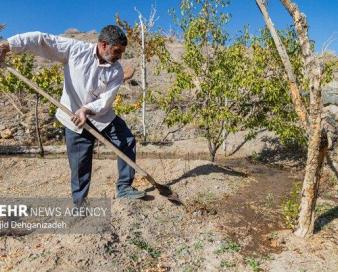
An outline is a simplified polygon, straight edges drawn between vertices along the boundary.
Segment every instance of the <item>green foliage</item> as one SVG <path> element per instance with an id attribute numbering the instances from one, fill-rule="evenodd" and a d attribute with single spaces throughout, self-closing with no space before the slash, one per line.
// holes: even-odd
<path id="1" fill-rule="evenodd" d="M 127 56 L 125 57 L 134 57 L 134 55 L 132 51 L 137 53 L 137 55 L 140 55 L 142 46 L 141 31 L 140 25 L 137 23 L 132 26 L 126 21 L 121 19 L 118 13 L 115 17 L 116 24 L 123 29 L 123 30 L 127 35 L 129 45 L 128 46 Z M 156 51 L 155 50 L 157 42 L 157 35 L 155 34 L 150 33 L 147 28 L 147 25 L 144 25 L 145 29 L 145 55 L 146 61 L 150 62 L 150 59 L 154 56 Z"/>
<path id="2" fill-rule="evenodd" d="M 250 257 L 251 258 L 246 258 L 246 262 L 248 266 L 249 265 L 252 270 L 252 271 L 257 272 L 262 271 L 261 267 L 260 269 L 260 264 L 259 260 L 258 260 L 254 258 Z"/>
<path id="3" fill-rule="evenodd" d="M 43 68 L 34 74 L 33 78 L 32 78 L 35 83 L 49 94 L 57 99 L 60 99 L 63 90 L 62 85 L 63 79 L 63 75 L 61 71 L 61 67 L 58 65 L 54 65 L 52 66 L 47 68 Z M 49 108 L 49 113 L 50 115 L 54 115 L 56 111 L 57 107 L 52 104 L 51 104 Z M 44 98 L 42 100 L 43 102 L 47 102 L 48 100 Z"/>
<path id="4" fill-rule="evenodd" d="M 250 36 L 246 28 L 236 40 L 227 45 L 228 36 L 224 29 L 230 17 L 225 11 L 227 1 L 195 1 L 181 1 L 181 18 L 175 15 L 175 19 L 184 33 L 184 53 L 180 62 L 174 60 L 166 46 L 166 40 L 162 37 L 157 38 L 157 54 L 160 60 L 159 70 L 164 70 L 174 74 L 174 82 L 165 95 L 158 97 L 158 104 L 166 113 L 165 121 L 168 126 L 191 123 L 200 129 L 200 134 L 208 140 L 211 159 L 223 141 L 223 136 L 244 129 L 248 129 L 250 138 L 254 137 L 257 131 L 263 127 L 276 132 L 284 143 L 292 142 L 305 143 L 304 131 L 300 128 L 296 114 L 290 97 L 288 81 L 281 61 L 269 31 L 264 28 L 259 36 Z M 300 48 L 295 31 L 291 28 L 280 32 L 281 38 L 286 47 L 299 82 L 306 90 L 307 82 L 303 75 L 303 66 Z"/>
<path id="5" fill-rule="evenodd" d="M 297 224 L 298 216 L 300 209 L 300 198 L 301 184 L 302 183 L 298 182 L 296 184 L 295 182 L 290 193 L 289 197 L 284 200 L 281 205 L 282 209 L 282 213 L 285 221 L 286 226 L 293 229 L 295 228 Z"/>
<path id="6" fill-rule="evenodd" d="M 240 46 L 228 50 L 224 45 L 227 40 L 227 34 L 224 30 L 224 26 L 228 22 L 229 16 L 225 11 L 226 1 L 194 1 L 181 1 L 181 18 L 175 17 L 176 21 L 184 32 L 184 52 L 181 62 L 175 61 L 166 47 L 166 40 L 162 37 L 157 38 L 157 54 L 160 60 L 159 70 L 165 70 L 175 75 L 175 80 L 165 96 L 159 97 L 158 102 L 160 106 L 166 113 L 165 121 L 168 126 L 191 123 L 198 127 L 202 136 L 207 137 L 212 160 L 215 153 L 223 141 L 222 136 L 223 131 L 234 132 L 238 130 L 241 122 L 241 116 L 237 111 L 231 110 L 232 104 L 229 100 L 236 99 L 238 88 L 236 81 L 239 77 L 236 72 L 241 69 L 238 64 L 242 64 L 241 60 L 244 56 L 244 48 Z"/>
<path id="7" fill-rule="evenodd" d="M 50 67 L 41 68 L 36 70 L 34 68 L 34 57 L 29 54 L 18 54 L 11 56 L 8 60 L 9 64 L 18 70 L 22 75 L 36 83 L 40 87 L 48 93 L 57 99 L 61 98 L 62 90 L 62 86 L 63 76 L 61 67 L 58 65 L 54 65 Z M 36 93 L 32 89 L 25 84 L 10 73 L 6 73 L 3 71 L 1 71 L 0 76 L 0 87 L 1 91 L 13 93 L 19 93 L 23 91 L 27 91 L 30 93 Z M 55 113 L 56 107 L 51 104 L 49 110 L 50 115 L 53 115 Z M 44 97 L 41 101 L 48 102 Z"/>
<path id="8" fill-rule="evenodd" d="M 218 255 L 222 254 L 226 252 L 239 252 L 241 247 L 240 246 L 240 245 L 233 241 L 229 240 L 222 242 L 222 243 L 218 249 L 213 252 L 217 255 Z"/>
<path id="9" fill-rule="evenodd" d="M 329 61 L 324 61 L 323 70 L 323 74 L 321 80 L 321 84 L 324 85 L 332 81 L 333 79 L 333 72 L 337 70 L 338 70 L 338 59 L 335 57 L 328 60 Z"/>
<path id="10" fill-rule="evenodd" d="M 225 269 L 228 268 L 234 267 L 236 266 L 235 263 L 231 262 L 230 262 L 227 260 L 222 260 L 220 264 L 220 267 Z"/>
<path id="11" fill-rule="evenodd" d="M 62 92 L 62 87 L 63 75 L 62 70 L 60 65 L 52 65 L 51 67 L 39 68 L 38 69 L 34 68 L 34 57 L 29 54 L 15 54 L 7 58 L 8 63 L 13 67 L 17 69 L 22 75 L 36 83 L 40 87 L 56 99 L 60 99 Z M 10 73 L 5 73 L 5 71 L 0 69 L 0 91 L 5 92 L 9 92 L 15 94 L 19 94 L 25 92 L 32 94 L 36 93 L 28 86 Z M 55 114 L 56 108 L 53 104 L 49 104 L 49 113 L 51 116 Z M 58 128 L 62 126 L 57 120 L 53 124 L 53 128 Z M 46 103 L 48 101 L 42 97 L 42 102 Z"/>
<path id="12" fill-rule="evenodd" d="M 253 128 L 259 127 L 268 129 L 277 133 L 283 143 L 295 143 L 304 144 L 306 141 L 305 134 L 298 124 L 298 119 L 292 104 L 287 77 L 284 68 L 269 31 L 265 27 L 259 36 L 247 38 L 244 42 L 251 52 L 251 59 L 245 73 L 244 88 L 250 91 L 251 96 L 246 111 L 250 111 L 255 106 L 254 116 L 246 122 L 246 127 Z M 296 32 L 291 28 L 284 31 L 279 31 L 279 34 L 289 56 L 298 81 L 303 90 L 306 90 L 308 83 L 304 77 L 303 72 L 303 64 L 301 54 L 301 49 L 297 39 Z M 307 104 L 309 101 L 303 101 Z"/>
<path id="13" fill-rule="evenodd" d="M 124 114 L 128 114 L 136 111 L 142 107 L 142 98 L 139 98 L 136 102 L 132 104 L 128 103 L 125 103 L 124 104 L 122 95 L 117 95 L 114 101 L 113 106 L 115 113 L 119 115 Z"/>
<path id="14" fill-rule="evenodd" d="M 142 238 L 140 233 L 135 231 L 134 236 L 130 241 L 130 243 L 134 245 L 138 248 L 142 250 L 145 250 L 152 258 L 156 258 L 160 257 L 161 253 L 161 252 L 151 246 Z"/>
<path id="15" fill-rule="evenodd" d="M 15 68 L 23 75 L 29 79 L 32 79 L 33 75 L 33 71 L 34 57 L 31 55 L 27 54 L 23 54 L 21 55 L 15 55 L 9 58 L 9 64 Z M 30 88 L 24 83 L 18 79 L 13 75 L 10 73 L 6 74 L 4 70 L 1 69 L 0 76 L 0 85 L 1 91 L 7 92 L 16 93 L 26 90 L 30 90 Z"/>

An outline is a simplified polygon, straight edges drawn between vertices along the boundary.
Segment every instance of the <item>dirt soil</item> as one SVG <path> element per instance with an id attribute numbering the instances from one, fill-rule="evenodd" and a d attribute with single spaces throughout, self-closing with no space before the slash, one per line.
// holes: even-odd
<path id="1" fill-rule="evenodd" d="M 318 203 L 320 220 L 317 232 L 311 239 L 305 240 L 298 239 L 285 227 L 280 208 L 280 203 L 290 191 L 293 183 L 301 180 L 302 172 L 295 169 L 282 170 L 244 159 L 226 160 L 217 163 L 201 160 L 166 159 L 162 159 L 150 158 L 141 158 L 137 162 L 161 183 L 169 184 L 174 191 L 178 193 L 183 205 L 179 206 L 173 204 L 153 190 L 149 184 L 140 178 L 136 179 L 135 186 L 148 191 L 149 197 L 145 200 L 128 200 L 114 199 L 116 174 L 116 161 L 109 158 L 94 160 L 92 181 L 89 197 L 112 197 L 111 231 L 103 234 L 30 234 L 18 237 L 12 236 L 0 236 L 0 271 L 7 271 L 257 271 L 337 271 L 338 263 L 338 242 L 337 201 L 321 196 Z M 0 161 L 0 189 L 2 197 L 68 197 L 70 192 L 68 161 L 64 157 L 56 158 L 46 158 L 2 157 Z"/>

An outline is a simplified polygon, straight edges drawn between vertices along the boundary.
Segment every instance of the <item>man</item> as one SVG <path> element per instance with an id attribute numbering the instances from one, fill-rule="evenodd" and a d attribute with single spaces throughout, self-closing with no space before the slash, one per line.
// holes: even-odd
<path id="1" fill-rule="evenodd" d="M 82 128 L 86 122 L 95 129 L 127 155 L 134 162 L 136 158 L 136 143 L 133 135 L 123 120 L 115 114 L 112 108 L 112 104 L 116 96 L 119 86 L 124 82 L 124 73 L 122 67 L 118 61 L 124 52 L 127 45 L 127 37 L 119 27 L 112 25 L 108 25 L 102 29 L 99 34 L 97 44 L 93 44 L 39 32 L 31 32 L 13 36 L 0 45 L 0 61 L 4 59 L 7 52 L 12 51 L 17 53 L 28 52 L 51 60 L 60 62 L 64 64 L 64 84 L 62 96 L 60 102 L 76 114 L 71 118 L 59 109 L 56 113 L 56 117 L 65 127 L 65 134 L 69 163 L 71 170 L 71 187 L 74 205 L 81 205 L 85 200 L 88 194 L 90 183 L 92 167 L 92 155 L 95 138 Z M 131 186 L 135 175 L 135 170 L 118 157 L 117 161 L 119 176 L 116 185 L 116 198 L 143 198 L 146 193 L 137 190 Z M 125 77 L 132 77 L 133 70 L 125 71 L 130 74 Z"/>

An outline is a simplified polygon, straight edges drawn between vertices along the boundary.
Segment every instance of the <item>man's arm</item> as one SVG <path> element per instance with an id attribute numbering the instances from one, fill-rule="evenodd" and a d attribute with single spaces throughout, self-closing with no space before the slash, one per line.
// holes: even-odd
<path id="1" fill-rule="evenodd" d="M 100 94 L 98 99 L 83 106 L 82 108 L 86 108 L 86 109 L 90 110 L 90 113 L 96 115 L 101 115 L 105 113 L 111 108 L 115 98 L 118 90 L 124 79 L 124 74 L 122 70 L 122 68 L 119 72 L 111 82 L 110 81 L 108 85 L 106 91 Z"/>
<path id="2" fill-rule="evenodd" d="M 10 51 L 18 53 L 28 52 L 41 57 L 46 58 L 52 61 L 57 61 L 63 63 L 67 63 L 69 56 L 70 48 L 75 42 L 74 40 L 62 37 L 44 33 L 38 32 L 26 32 L 28 33 L 18 34 L 9 38 L 4 44 L 5 54 Z"/>
<path id="3" fill-rule="evenodd" d="M 91 110 L 83 106 L 84 107 L 82 107 L 76 111 L 74 116 L 72 118 L 71 116 L 71 121 L 78 127 L 80 128 L 81 127 L 86 123 L 87 117 L 87 116 L 92 115 L 96 115 Z"/>
<path id="4" fill-rule="evenodd" d="M 75 112 L 75 116 L 72 117 L 71 120 L 76 126 L 81 127 L 85 124 L 88 116 L 93 115 L 101 115 L 105 113 L 110 108 L 111 108 L 115 98 L 120 85 L 123 81 L 123 73 L 121 73 L 120 78 L 119 80 L 114 80 L 110 85 L 109 90 L 105 92 L 100 95 L 99 99 L 96 100 L 83 106 Z M 119 85 L 116 81 L 120 81 Z"/>

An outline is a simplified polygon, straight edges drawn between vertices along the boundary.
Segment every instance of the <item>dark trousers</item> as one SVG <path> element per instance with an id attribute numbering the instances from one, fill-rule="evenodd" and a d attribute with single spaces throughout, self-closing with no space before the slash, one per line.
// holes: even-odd
<path id="1" fill-rule="evenodd" d="M 88 194 L 89 190 L 92 168 L 93 146 L 94 148 L 95 139 L 85 128 L 81 134 L 76 133 L 66 127 L 65 132 L 66 143 L 69 163 L 71 171 L 71 184 L 72 196 L 74 204 L 77 204 L 82 202 Z M 125 121 L 118 116 L 116 116 L 112 122 L 102 131 L 100 133 L 118 148 L 134 162 L 136 159 L 136 143 L 135 138 L 126 124 Z M 118 157 L 117 162 L 119 177 L 116 186 L 117 191 L 121 191 L 132 184 L 135 174 L 135 170 Z M 90 125 L 94 128 L 90 122 L 86 122 Z"/>

